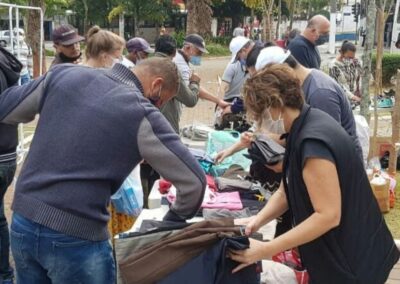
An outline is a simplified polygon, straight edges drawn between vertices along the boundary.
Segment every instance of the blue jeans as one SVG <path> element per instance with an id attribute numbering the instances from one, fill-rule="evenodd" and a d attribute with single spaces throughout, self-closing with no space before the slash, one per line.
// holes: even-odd
<path id="1" fill-rule="evenodd" d="M 9 231 L 7 221 L 5 216 L 4 207 L 4 196 L 8 187 L 12 183 L 16 168 L 16 162 L 14 161 L 12 162 L 0 163 L 0 201 L 1 199 L 0 208 L 0 279 L 13 279 L 13 271 L 10 266 L 9 259 L 10 248 L 9 239 Z"/>
<path id="2" fill-rule="evenodd" d="M 40 283 L 41 284 L 54 283 L 61 284 L 66 283 L 71 284 L 75 283 L 100 284 L 111 284 L 115 283 L 115 264 L 113 259 L 111 246 L 108 240 L 104 241 L 96 242 L 75 238 L 53 230 L 31 221 L 14 212 L 11 228 L 11 248 L 15 262 L 17 277 L 17 283 L 22 284 Z"/>

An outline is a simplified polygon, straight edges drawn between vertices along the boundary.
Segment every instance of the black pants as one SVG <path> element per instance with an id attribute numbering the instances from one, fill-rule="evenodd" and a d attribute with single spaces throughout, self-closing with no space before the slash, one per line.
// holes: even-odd
<path id="1" fill-rule="evenodd" d="M 160 176 L 149 164 L 143 163 L 141 165 L 141 178 L 143 190 L 144 200 L 144 208 L 148 208 L 148 197 L 151 190 L 156 180 L 160 178 Z"/>

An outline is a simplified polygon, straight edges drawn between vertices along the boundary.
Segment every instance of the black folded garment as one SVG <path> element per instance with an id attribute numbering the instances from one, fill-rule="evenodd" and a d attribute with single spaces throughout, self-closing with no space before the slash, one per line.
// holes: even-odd
<path id="1" fill-rule="evenodd" d="M 251 143 L 251 147 L 248 151 L 249 154 L 243 154 L 245 156 L 253 161 L 257 161 L 262 163 L 264 165 L 268 165 L 272 166 L 283 160 L 285 151 L 285 148 L 273 140 L 265 136 L 258 136 L 256 140 Z"/>

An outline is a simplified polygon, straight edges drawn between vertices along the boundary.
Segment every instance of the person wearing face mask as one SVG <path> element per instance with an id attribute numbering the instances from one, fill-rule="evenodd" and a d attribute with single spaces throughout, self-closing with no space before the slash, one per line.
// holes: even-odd
<path id="1" fill-rule="evenodd" d="M 178 69 L 169 58 L 149 58 L 131 70 L 119 63 L 108 69 L 99 69 L 70 64 L 55 66 L 44 75 L 26 85 L 9 88 L 0 95 L 0 122 L 12 125 L 33 120 L 38 113 L 40 117 L 30 151 L 15 187 L 15 197 L 12 204 L 13 214 L 11 229 L 11 248 L 14 258 L 18 283 L 69 283 L 73 282 L 107 284 L 115 282 L 115 267 L 107 224 L 110 216 L 107 209 L 111 195 L 115 193 L 129 174 L 143 159 L 177 188 L 177 199 L 165 216 L 165 220 L 183 221 L 196 215 L 204 196 L 206 181 L 204 171 L 156 107 L 160 107 L 177 94 L 178 85 Z"/>
<path id="2" fill-rule="evenodd" d="M 85 64 L 90 67 L 97 68 L 109 68 L 113 67 L 117 63 L 121 63 L 122 59 L 122 54 L 125 44 L 125 40 L 119 36 L 109 31 L 104 30 L 97 26 L 92 26 L 94 27 L 90 28 L 87 34 L 86 41 L 87 45 L 85 50 L 86 60 Z"/>
<path id="3" fill-rule="evenodd" d="M 231 103 L 233 99 L 237 98 L 241 98 L 241 89 L 244 83 L 247 78 L 246 65 L 245 63 L 248 52 L 253 48 L 254 44 L 251 40 L 243 36 L 237 36 L 231 40 L 229 47 L 232 55 L 231 60 L 228 64 L 223 74 L 222 79 L 222 84 L 221 88 L 224 93 L 224 100 Z"/>
<path id="4" fill-rule="evenodd" d="M 254 217 L 246 220 L 245 234 L 249 236 L 258 231 L 262 226 L 288 211 L 294 228 L 279 237 L 267 242 L 250 239 L 250 248 L 244 251 L 229 250 L 228 257 L 240 263 L 233 271 L 234 273 L 262 259 L 268 259 L 277 254 L 294 248 L 298 248 L 302 263 L 309 275 L 311 283 L 385 283 L 391 270 L 399 259 L 400 253 L 385 222 L 373 193 L 366 173 L 351 138 L 337 122 L 324 112 L 306 104 L 301 89 L 300 81 L 292 69 L 284 64 L 274 64 L 257 72 L 252 78 L 248 79 L 244 87 L 244 97 L 246 109 L 249 117 L 256 121 L 267 119 L 271 121 L 282 120 L 285 132 L 287 133 L 282 182 L 279 189 L 273 194 L 264 208 Z"/>
<path id="5" fill-rule="evenodd" d="M 360 85 L 360 80 L 362 69 L 359 61 L 355 58 L 356 50 L 356 46 L 352 43 L 348 41 L 344 41 L 339 51 L 339 55 L 330 63 L 329 70 L 329 75 L 339 83 L 345 91 L 347 96 L 351 101 L 356 102 L 361 102 Z"/>
<path id="6" fill-rule="evenodd" d="M 135 65 L 148 58 L 149 54 L 153 54 L 154 53 L 154 49 L 150 47 L 150 45 L 145 39 L 138 37 L 137 37 L 130 39 L 126 44 L 126 46 L 128 53 L 123 59 L 122 64 L 129 68 L 131 68 L 135 66 Z"/>
<path id="7" fill-rule="evenodd" d="M 363 152 L 357 134 L 355 121 L 350 104 L 343 90 L 337 82 L 321 71 L 307 68 L 298 63 L 296 59 L 292 56 L 290 51 L 286 51 L 278 46 L 271 46 L 260 50 L 254 67 L 249 63 L 248 69 L 251 76 L 253 76 L 263 69 L 273 64 L 287 64 L 293 70 L 295 75 L 300 81 L 306 103 L 327 113 L 341 125 L 347 133 L 351 136 L 360 159 L 363 159 Z M 251 140 L 245 138 L 252 135 L 248 133 L 241 141 L 230 148 L 225 150 L 218 154 L 218 161 L 221 161 L 233 153 L 250 145 Z M 283 133 L 282 122 L 278 125 L 273 123 L 274 129 L 264 127 L 260 121 L 257 128 L 262 132 L 273 133 L 270 137 L 281 143 L 284 142 L 277 138 Z M 253 61 L 254 57 L 251 51 L 248 59 Z"/>
<path id="8" fill-rule="evenodd" d="M 320 69 L 321 61 L 320 53 L 317 46 L 321 45 L 325 43 L 329 40 L 330 23 L 328 19 L 321 15 L 316 15 L 308 21 L 306 29 L 299 35 L 289 42 L 288 48 L 291 52 L 294 57 L 299 63 L 305 67 L 310 68 Z"/>
<path id="9" fill-rule="evenodd" d="M 52 63 L 50 68 L 55 65 L 65 63 L 73 63 L 75 64 L 79 63 L 81 56 L 80 43 L 86 39 L 79 35 L 74 27 L 70 25 L 62 25 L 53 30 L 52 37 L 53 41 L 56 52 L 55 57 Z"/>
<path id="10" fill-rule="evenodd" d="M 205 44 L 204 39 L 200 35 L 196 34 L 191 34 L 186 36 L 182 49 L 176 51 L 176 55 L 173 60 L 177 66 L 186 85 L 189 86 L 190 83 L 194 81 L 200 82 L 200 78 L 192 70 L 190 64 L 197 66 L 201 65 L 202 55 L 208 53 Z M 199 94 L 199 98 L 207 100 L 214 103 L 223 109 L 230 104 L 215 96 L 202 87 L 200 85 Z"/>

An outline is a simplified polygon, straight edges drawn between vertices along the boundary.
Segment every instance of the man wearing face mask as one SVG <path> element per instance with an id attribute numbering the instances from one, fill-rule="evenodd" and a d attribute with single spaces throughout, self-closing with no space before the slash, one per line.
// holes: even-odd
<path id="1" fill-rule="evenodd" d="M 11 228 L 11 247 L 14 257 L 18 282 L 23 283 L 71 283 L 71 279 L 78 279 L 83 283 L 115 283 L 115 269 L 107 225 L 109 218 L 108 206 L 111 195 L 115 193 L 132 170 L 144 159 L 165 178 L 172 182 L 177 189 L 177 199 L 163 219 L 181 221 L 194 217 L 202 202 L 206 185 L 205 175 L 199 164 L 182 143 L 162 114 L 152 104 L 159 107 L 175 96 L 178 86 L 178 70 L 170 59 L 149 58 L 131 70 L 120 64 L 115 64 L 112 69 L 103 70 L 73 65 L 55 66 L 43 76 L 23 86 L 9 88 L 0 95 L 0 123 L 14 124 L 32 121 L 38 113 L 40 117 L 31 148 L 15 188 L 15 196 L 12 207 L 14 213 Z"/>
<path id="2" fill-rule="evenodd" d="M 154 53 L 154 49 L 150 47 L 149 43 L 144 39 L 139 37 L 136 37 L 131 39 L 126 43 L 126 47 L 128 52 L 127 56 L 123 58 L 122 64 L 129 68 L 133 67 L 141 61 L 148 58 L 149 54 L 153 54 Z"/>
<path id="3" fill-rule="evenodd" d="M 173 60 L 177 66 L 181 74 L 182 78 L 185 82 L 188 87 L 191 82 L 200 82 L 200 78 L 191 70 L 189 63 L 195 66 L 201 65 L 202 55 L 209 52 L 206 49 L 204 39 L 200 35 L 196 34 L 191 34 L 186 37 L 182 49 L 178 50 Z M 199 93 L 199 98 L 207 100 L 216 104 L 223 109 L 230 104 L 215 96 L 200 86 Z"/>
<path id="4" fill-rule="evenodd" d="M 51 67 L 58 64 L 67 63 L 71 63 L 75 64 L 79 63 L 82 54 L 80 50 L 80 42 L 84 41 L 84 37 L 79 35 L 74 27 L 70 25 L 61 25 L 53 31 L 52 35 L 54 46 L 56 53 L 55 57 L 51 65 Z"/>
<path id="5" fill-rule="evenodd" d="M 317 46 L 321 45 L 325 43 L 329 40 L 330 23 L 328 19 L 321 15 L 316 15 L 309 20 L 306 29 L 299 35 L 289 42 L 288 48 L 291 52 L 294 57 L 299 63 L 305 67 L 319 69 L 321 64 L 321 59 L 319 51 Z"/>

